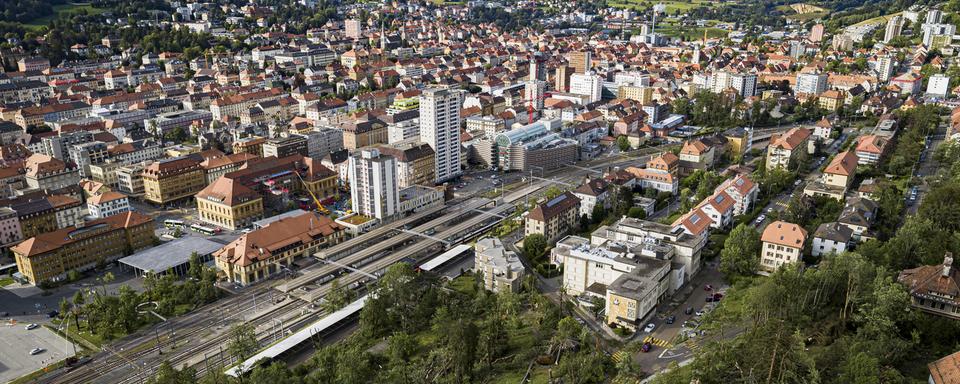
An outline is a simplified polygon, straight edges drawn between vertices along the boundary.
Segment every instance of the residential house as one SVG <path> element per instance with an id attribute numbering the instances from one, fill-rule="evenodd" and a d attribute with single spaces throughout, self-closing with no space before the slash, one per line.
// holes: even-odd
<path id="1" fill-rule="evenodd" d="M 904 270 L 898 275 L 898 281 L 906 287 L 911 298 L 911 305 L 915 308 L 936 315 L 946 317 L 960 321 L 960 275 L 952 268 L 953 258 L 951 252 L 946 252 L 943 263 L 939 265 L 927 265 Z"/>
<path id="2" fill-rule="evenodd" d="M 766 273 L 774 272 L 782 266 L 782 265 L 801 262 L 802 258 L 802 252 L 807 236 L 807 231 L 797 224 L 781 221 L 774 221 L 765 228 L 761 236 L 762 248 L 761 247 L 760 270 Z"/>
<path id="3" fill-rule="evenodd" d="M 853 231 L 847 226 L 834 222 L 829 222 L 819 225 L 813 236 L 811 251 L 811 255 L 817 257 L 832 253 L 838 254 L 846 251 L 852 244 L 852 239 Z"/>

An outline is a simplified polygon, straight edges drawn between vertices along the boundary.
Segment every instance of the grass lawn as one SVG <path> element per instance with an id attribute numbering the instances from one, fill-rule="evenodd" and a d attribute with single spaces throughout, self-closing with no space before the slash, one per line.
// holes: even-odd
<path id="1" fill-rule="evenodd" d="M 666 14 L 675 14 L 677 11 L 684 12 L 701 7 L 714 7 L 719 5 L 719 2 L 708 0 L 700 0 L 680 1 L 669 0 L 661 2 L 666 6 Z M 638 11 L 642 11 L 655 4 L 658 2 L 643 0 L 616 0 L 608 3 L 608 5 L 618 8 L 630 8 Z"/>
<path id="2" fill-rule="evenodd" d="M 84 348 L 94 350 L 99 349 L 103 343 L 103 339 L 101 335 L 91 333 L 86 327 L 81 331 L 78 329 L 77 324 L 73 322 L 71 317 L 69 326 L 67 330 L 66 338 Z M 63 335 L 63 332 L 52 326 L 47 327 L 54 332 Z"/>
<path id="3" fill-rule="evenodd" d="M 902 12 L 898 12 L 893 14 L 881 16 L 865 20 L 861 22 L 854 24 L 854 26 L 859 26 L 873 24 L 885 23 L 891 18 L 898 15 L 902 15 Z"/>
<path id="4" fill-rule="evenodd" d="M 473 275 L 469 273 L 467 273 L 456 278 L 450 282 L 450 288 L 468 295 L 472 295 L 476 293 L 476 288 Z"/>
<path id="5" fill-rule="evenodd" d="M 795 14 L 786 16 L 786 18 L 794 20 L 800 22 L 805 22 L 811 20 L 822 18 L 828 15 L 830 12 L 809 12 L 811 13 Z"/>
<path id="6" fill-rule="evenodd" d="M 49 372 L 60 368 L 65 365 L 65 360 L 61 360 L 31 373 L 20 377 L 14 380 L 9 382 L 9 384 L 22 384 L 35 382 L 35 380 L 39 378 L 43 375 Z"/>
<path id="7" fill-rule="evenodd" d="M 96 15 L 105 12 L 105 9 L 95 8 L 91 4 L 76 3 L 71 3 L 67 4 L 62 4 L 53 6 L 54 13 L 50 15 L 35 19 L 28 23 L 24 23 L 25 28 L 38 29 L 45 26 L 54 19 L 63 16 L 79 13 L 84 11 L 88 14 Z"/>
<path id="8" fill-rule="evenodd" d="M 4 278 L 0 278 L 0 287 L 4 287 L 8 285 L 12 284 L 16 281 L 13 278 L 9 277 L 2 277 Z"/>

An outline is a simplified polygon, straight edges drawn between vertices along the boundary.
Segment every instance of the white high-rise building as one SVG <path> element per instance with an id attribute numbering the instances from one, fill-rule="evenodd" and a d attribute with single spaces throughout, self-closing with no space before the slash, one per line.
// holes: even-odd
<path id="1" fill-rule="evenodd" d="M 460 134 L 460 118 L 462 99 L 462 91 L 442 88 L 433 88 L 424 90 L 419 99 L 420 125 L 420 141 L 428 144 L 435 150 L 436 183 L 441 183 L 459 176 L 462 172 L 461 167 Z"/>
<path id="2" fill-rule="evenodd" d="M 732 77 L 730 72 L 724 70 L 724 71 L 715 72 L 711 78 L 710 85 L 711 91 L 714 93 L 721 93 L 727 88 L 731 86 Z"/>
<path id="3" fill-rule="evenodd" d="M 952 24 L 923 24 L 921 27 L 923 34 L 922 43 L 929 48 L 932 44 L 935 38 L 942 36 L 952 37 L 956 32 L 956 26 Z"/>
<path id="4" fill-rule="evenodd" d="M 736 90 L 741 97 L 746 98 L 754 96 L 756 94 L 757 76 L 756 74 L 746 73 L 733 73 L 730 78 L 730 86 Z"/>
<path id="5" fill-rule="evenodd" d="M 939 9 L 929 9 L 926 15 L 925 24 L 937 24 L 941 23 L 943 14 Z"/>
<path id="6" fill-rule="evenodd" d="M 544 106 L 544 95 L 546 87 L 546 82 L 541 80 L 528 80 L 525 84 L 524 93 L 525 105 L 528 105 L 532 103 L 534 109 L 538 111 L 542 110 Z"/>
<path id="7" fill-rule="evenodd" d="M 950 78 L 943 74 L 933 74 L 928 80 L 928 85 L 926 91 L 926 95 L 942 98 L 946 98 L 949 93 L 949 86 Z"/>
<path id="8" fill-rule="evenodd" d="M 882 55 L 877 58 L 877 69 L 878 77 L 879 81 L 884 82 L 888 81 L 892 76 L 894 72 L 894 58 L 889 55 Z"/>
<path id="9" fill-rule="evenodd" d="M 352 209 L 360 214 L 369 216 L 382 220 L 390 217 L 397 213 L 397 206 L 399 199 L 396 170 L 396 159 L 390 156 L 382 155 L 375 149 L 366 149 L 349 157 L 348 164 L 349 179 L 351 183 L 351 193 Z"/>
<path id="10" fill-rule="evenodd" d="M 589 96 L 589 102 L 595 102 L 600 101 L 602 97 L 602 93 L 603 79 L 599 76 L 592 73 L 580 73 L 572 74 L 570 82 L 570 93 L 581 95 Z"/>
<path id="11" fill-rule="evenodd" d="M 902 31 L 903 23 L 903 19 L 900 15 L 896 15 L 889 20 L 886 25 L 885 33 L 883 42 L 888 43 L 894 38 L 900 36 Z"/>
<path id="12" fill-rule="evenodd" d="M 797 81 L 795 89 L 795 93 L 819 95 L 827 90 L 828 82 L 828 75 L 825 73 L 802 73 L 797 75 Z"/>

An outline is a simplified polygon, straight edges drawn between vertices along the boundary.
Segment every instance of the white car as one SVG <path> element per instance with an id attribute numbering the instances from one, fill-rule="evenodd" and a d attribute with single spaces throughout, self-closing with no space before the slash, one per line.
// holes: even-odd
<path id="1" fill-rule="evenodd" d="M 651 333 L 656 327 L 657 326 L 653 323 L 648 323 L 643 330 L 644 333 Z"/>
<path id="2" fill-rule="evenodd" d="M 41 353 L 45 351 L 45 349 L 41 348 L 35 348 L 29 351 L 30 355 L 36 355 Z"/>
<path id="3" fill-rule="evenodd" d="M 39 327 L 39 325 L 35 323 L 31 323 L 24 328 L 27 330 L 31 330 L 35 329 Z"/>

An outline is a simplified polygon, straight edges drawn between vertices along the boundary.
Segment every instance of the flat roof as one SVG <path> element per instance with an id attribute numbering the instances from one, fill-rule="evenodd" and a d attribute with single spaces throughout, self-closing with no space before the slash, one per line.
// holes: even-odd
<path id="1" fill-rule="evenodd" d="M 440 255 L 424 263 L 420 267 L 420 269 L 426 271 L 430 271 L 444 264 L 452 259 L 461 255 L 472 248 L 470 245 L 462 244 L 454 247 Z"/>
<path id="2" fill-rule="evenodd" d="M 272 359 L 323 331 L 350 316 L 360 311 L 369 295 L 365 295 L 342 308 L 324 317 L 310 325 L 272 345 L 263 350 L 239 364 L 227 369 L 224 373 L 231 376 L 236 377 L 245 373 L 253 368 L 255 363 L 263 359 Z"/>
<path id="3" fill-rule="evenodd" d="M 205 255 L 210 254 L 224 246 L 223 244 L 199 237 L 188 236 L 165 243 L 158 246 L 147 249 L 130 256 L 119 259 L 119 262 L 137 269 L 145 271 L 162 272 L 172 268 L 189 262 L 192 253 L 196 252 L 200 255 Z"/>
<path id="4" fill-rule="evenodd" d="M 290 211 L 259 220 L 254 222 L 253 227 L 257 229 L 265 227 L 271 223 L 286 218 L 299 216 L 308 212 L 301 209 L 297 209 Z"/>

